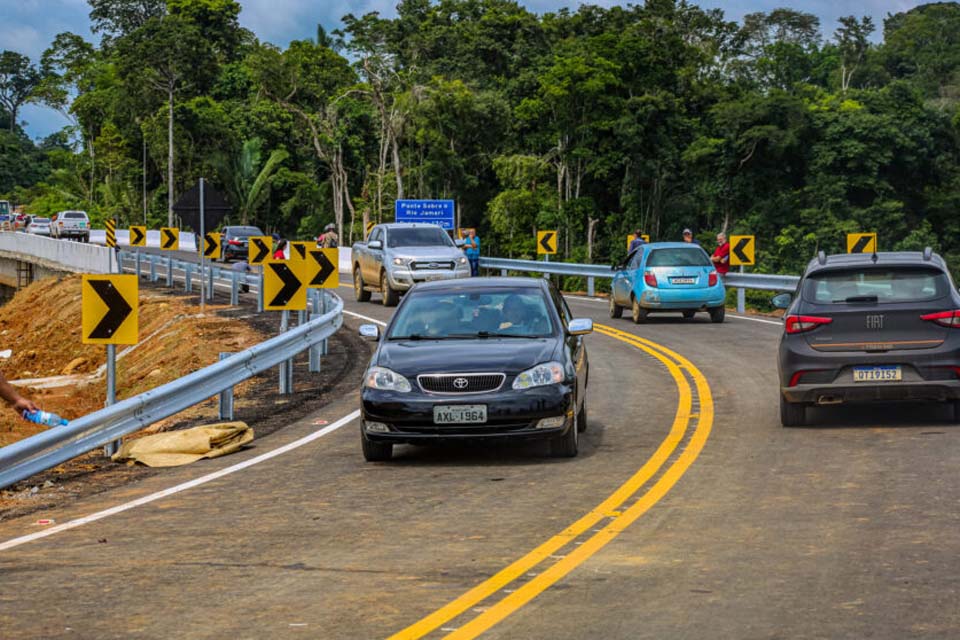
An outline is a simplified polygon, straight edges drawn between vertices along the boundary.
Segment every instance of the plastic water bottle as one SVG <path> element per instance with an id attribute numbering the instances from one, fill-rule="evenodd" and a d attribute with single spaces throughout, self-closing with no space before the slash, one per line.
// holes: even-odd
<path id="1" fill-rule="evenodd" d="M 22 415 L 27 421 L 52 427 L 64 426 L 68 424 L 67 420 L 54 413 L 40 410 L 34 411 L 24 410 Z"/>

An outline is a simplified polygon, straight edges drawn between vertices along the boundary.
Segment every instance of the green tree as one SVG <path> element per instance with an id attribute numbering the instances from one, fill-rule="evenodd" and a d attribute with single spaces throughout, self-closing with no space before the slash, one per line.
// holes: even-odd
<path id="1" fill-rule="evenodd" d="M 42 78 L 40 72 L 27 56 L 13 51 L 5 50 L 0 55 L 0 104 L 7 112 L 9 119 L 9 132 L 14 132 L 17 125 L 17 117 L 20 107 L 34 98 L 34 93 Z"/>
<path id="2" fill-rule="evenodd" d="M 245 225 L 256 218 L 256 214 L 269 195 L 271 184 L 277 171 L 289 155 L 285 149 L 274 149 L 264 162 L 263 157 L 263 141 L 257 137 L 244 142 L 238 153 L 232 157 L 219 156 L 215 162 L 219 176 L 235 206 L 235 212 L 240 216 L 240 223 Z"/>

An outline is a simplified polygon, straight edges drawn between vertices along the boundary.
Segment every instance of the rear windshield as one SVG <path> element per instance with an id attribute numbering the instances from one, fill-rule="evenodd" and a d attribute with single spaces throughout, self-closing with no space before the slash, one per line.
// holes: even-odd
<path id="1" fill-rule="evenodd" d="M 433 246 L 454 246 L 446 232 L 438 227 L 433 228 L 427 227 L 421 228 L 405 228 L 389 229 L 387 235 L 387 244 L 389 248 L 404 247 Z"/>
<path id="2" fill-rule="evenodd" d="M 50 218 L 33 218 L 31 224 L 47 224 L 50 222 Z"/>
<path id="3" fill-rule="evenodd" d="M 491 336 L 522 338 L 546 337 L 554 333 L 547 300 L 541 290 L 532 288 L 518 289 L 493 288 L 486 290 L 435 292 L 411 292 L 398 312 L 388 336 L 390 340 L 419 339 L 468 339 Z"/>
<path id="4" fill-rule="evenodd" d="M 669 248 L 665 249 L 658 249 L 652 250 L 647 260 L 647 267 L 691 266 L 710 266 L 711 262 L 702 249 L 696 248 Z"/>
<path id="5" fill-rule="evenodd" d="M 232 227 L 227 231 L 228 235 L 241 237 L 258 236 L 262 236 L 263 232 L 257 227 Z"/>
<path id="6" fill-rule="evenodd" d="M 932 301 L 949 295 L 950 285 L 947 276 L 940 270 L 902 267 L 898 268 L 862 268 L 813 274 L 804 281 L 802 296 L 804 300 L 819 304 L 837 304 L 861 302 L 892 303 Z"/>
<path id="7" fill-rule="evenodd" d="M 82 212 L 67 212 L 64 214 L 64 218 L 69 219 L 86 219 L 87 215 Z"/>

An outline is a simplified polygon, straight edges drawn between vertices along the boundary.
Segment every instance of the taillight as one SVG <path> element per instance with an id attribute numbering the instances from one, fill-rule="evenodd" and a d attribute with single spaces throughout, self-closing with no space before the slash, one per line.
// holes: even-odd
<path id="1" fill-rule="evenodd" d="M 923 321 L 931 321 L 943 326 L 950 328 L 960 328 L 960 310 L 950 310 L 952 311 L 947 311 L 928 314 L 920 316 Z"/>
<path id="2" fill-rule="evenodd" d="M 231 239 L 227 241 L 228 245 L 238 246 L 242 244 L 240 241 L 236 239 Z"/>
<path id="3" fill-rule="evenodd" d="M 719 277 L 717 271 L 710 271 L 708 279 L 708 286 L 712 287 L 717 285 Z"/>
<path id="4" fill-rule="evenodd" d="M 658 284 L 656 274 L 650 271 L 645 271 L 644 276 L 644 281 L 646 285 L 650 287 L 657 288 Z"/>
<path id="5" fill-rule="evenodd" d="M 803 376 L 809 373 L 815 373 L 825 371 L 821 369 L 816 369 L 814 370 L 804 370 L 798 371 L 793 373 L 789 382 L 788 387 L 795 387 L 801 380 Z"/>
<path id="6" fill-rule="evenodd" d="M 831 323 L 833 319 L 828 317 L 804 316 L 791 315 L 786 318 L 785 325 L 786 333 L 791 334 L 801 333 L 812 330 L 822 325 Z"/>

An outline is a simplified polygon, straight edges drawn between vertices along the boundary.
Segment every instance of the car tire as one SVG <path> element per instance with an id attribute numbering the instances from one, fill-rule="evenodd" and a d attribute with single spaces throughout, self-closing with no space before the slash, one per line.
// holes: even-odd
<path id="1" fill-rule="evenodd" d="M 577 427 L 579 432 L 582 433 L 587 431 L 588 426 L 587 411 L 586 403 L 585 399 L 581 406 L 580 412 L 578 413 L 577 420 Z"/>
<path id="2" fill-rule="evenodd" d="M 686 319 L 690 319 L 694 318 L 696 312 L 691 310 L 687 310 L 689 311 L 683 311 L 683 318 Z"/>
<path id="3" fill-rule="evenodd" d="M 83 242 L 85 243 L 89 243 L 89 236 L 88 234 L 83 236 Z"/>
<path id="4" fill-rule="evenodd" d="M 723 323 L 725 318 L 725 309 L 724 305 L 719 307 L 711 308 L 709 312 L 712 323 Z"/>
<path id="5" fill-rule="evenodd" d="M 393 443 L 379 442 L 368 439 L 363 432 L 361 426 L 361 442 L 363 455 L 366 461 L 371 462 L 385 462 L 391 460 L 392 456 Z"/>
<path id="6" fill-rule="evenodd" d="M 370 301 L 371 293 L 365 289 L 360 269 L 357 266 L 354 270 L 353 279 L 355 298 L 357 302 L 365 302 Z"/>
<path id="7" fill-rule="evenodd" d="M 550 441 L 550 456 L 556 458 L 572 458 L 578 455 L 579 435 L 580 431 L 577 418 L 575 424 L 571 425 L 564 434 Z"/>
<path id="8" fill-rule="evenodd" d="M 635 324 L 646 324 L 648 317 L 649 311 L 641 307 L 635 297 L 632 302 L 632 319 Z"/>
<path id="9" fill-rule="evenodd" d="M 617 319 L 622 317 L 623 307 L 615 303 L 612 293 L 610 297 L 609 310 L 609 317 L 612 319 Z"/>
<path id="10" fill-rule="evenodd" d="M 399 292 L 391 288 L 385 270 L 381 274 L 381 291 L 383 306 L 390 307 L 396 306 L 399 300 Z"/>
<path id="11" fill-rule="evenodd" d="M 780 413 L 781 423 L 783 427 L 793 427 L 804 426 L 806 423 L 806 405 L 801 403 L 794 403 L 788 402 L 782 394 L 780 397 Z"/>
<path id="12" fill-rule="evenodd" d="M 960 423 L 960 400 L 956 400 L 952 402 L 953 420 L 956 423 Z"/>

